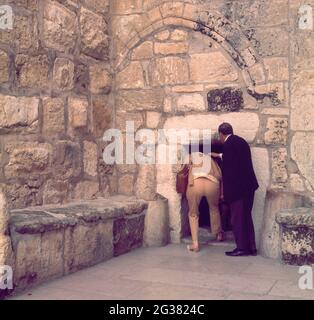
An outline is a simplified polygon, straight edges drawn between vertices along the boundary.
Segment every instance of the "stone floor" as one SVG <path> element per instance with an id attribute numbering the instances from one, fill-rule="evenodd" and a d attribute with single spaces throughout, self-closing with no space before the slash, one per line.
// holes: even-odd
<path id="1" fill-rule="evenodd" d="M 224 256 L 224 251 L 230 249 L 230 244 L 210 245 L 203 246 L 201 252 L 197 253 L 187 252 L 185 243 L 178 245 L 171 245 L 161 248 L 141 248 L 93 267 L 45 284 L 10 299 L 41 299 L 45 300 L 98 299 L 104 300 L 111 299 L 182 299 L 186 300 L 195 299 L 297 299 L 314 299 L 314 291 L 298 289 L 298 267 L 280 265 L 278 262 L 260 257 L 242 257 L 232 258 Z"/>

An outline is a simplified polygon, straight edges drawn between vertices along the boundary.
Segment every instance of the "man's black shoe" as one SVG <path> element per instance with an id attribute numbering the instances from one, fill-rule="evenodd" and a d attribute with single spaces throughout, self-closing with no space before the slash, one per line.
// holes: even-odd
<path id="1" fill-rule="evenodd" d="M 235 252 L 238 251 L 238 248 L 235 248 L 233 251 L 225 252 L 226 255 L 231 256 L 229 255 Z"/>
<path id="2" fill-rule="evenodd" d="M 243 256 L 248 256 L 252 253 L 250 251 L 242 250 L 240 250 L 236 249 L 236 250 L 229 252 L 224 253 L 228 256 L 236 257 Z"/>
<path id="3" fill-rule="evenodd" d="M 256 249 L 254 250 L 250 250 L 250 255 L 253 256 L 257 256 L 257 250 Z"/>

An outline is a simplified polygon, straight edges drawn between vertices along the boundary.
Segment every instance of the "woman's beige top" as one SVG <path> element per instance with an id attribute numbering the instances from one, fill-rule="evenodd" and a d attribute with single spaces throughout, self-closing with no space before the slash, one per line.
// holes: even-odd
<path id="1" fill-rule="evenodd" d="M 222 178 L 222 173 L 220 168 L 213 158 L 210 155 L 201 153 L 200 151 L 188 156 L 188 162 L 190 167 L 188 181 L 190 187 L 194 184 L 194 180 L 198 178 L 206 178 L 218 184 L 219 184 Z"/>

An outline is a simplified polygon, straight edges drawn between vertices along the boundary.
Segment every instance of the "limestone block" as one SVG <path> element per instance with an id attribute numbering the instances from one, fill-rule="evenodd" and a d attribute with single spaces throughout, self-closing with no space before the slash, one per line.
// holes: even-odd
<path id="1" fill-rule="evenodd" d="M 292 190 L 296 192 L 304 192 L 305 190 L 304 182 L 303 181 L 300 175 L 296 174 L 291 174 L 290 177 L 290 185 Z"/>
<path id="2" fill-rule="evenodd" d="M 255 49 L 259 55 L 263 57 L 274 56 L 288 56 L 289 50 L 289 32 L 285 26 L 276 26 L 267 28 L 267 32 L 262 28 L 253 28 L 249 30 L 248 34 Z"/>
<path id="3" fill-rule="evenodd" d="M 157 200 L 148 202 L 148 207 L 147 212 L 145 217 L 144 232 L 144 246 L 149 247 L 156 246 L 161 247 L 159 246 L 164 246 L 168 244 L 170 239 L 169 217 L 168 206 L 168 201 L 166 198 L 159 196 Z"/>
<path id="4" fill-rule="evenodd" d="M 114 256 L 118 256 L 122 254 L 126 253 L 134 249 L 142 247 L 143 243 L 144 224 L 146 211 L 145 209 L 143 212 L 135 215 L 126 216 L 126 218 L 116 219 L 113 224 L 113 236 Z"/>
<path id="5" fill-rule="evenodd" d="M 188 49 L 189 47 L 187 42 L 171 43 L 172 42 L 162 43 L 156 42 L 154 45 L 154 52 L 157 56 L 158 54 L 163 55 L 170 55 L 183 54 L 188 52 Z"/>
<path id="6" fill-rule="evenodd" d="M 289 74 L 288 65 L 289 63 L 287 58 L 266 58 L 265 60 L 264 58 L 264 63 L 267 75 L 268 75 L 268 80 L 271 81 L 288 81 L 289 79 Z"/>
<path id="7" fill-rule="evenodd" d="M 171 40 L 176 41 L 184 41 L 188 40 L 188 33 L 184 30 L 178 29 L 174 29 L 176 30 L 172 31 L 171 36 Z"/>
<path id="8" fill-rule="evenodd" d="M 277 221 L 280 225 L 282 234 L 281 245 L 281 253 L 283 262 L 294 265 L 310 265 L 314 263 L 314 214 L 312 208 L 299 208 L 295 209 L 285 210 L 277 213 Z"/>
<path id="9" fill-rule="evenodd" d="M 84 268 L 89 267 L 103 261 L 110 259 L 113 255 L 113 225 L 112 221 L 107 221 L 109 222 L 100 223 L 96 225 L 78 225 L 74 228 L 70 227 L 65 230 L 64 255 L 64 273 L 69 274 Z"/>
<path id="10" fill-rule="evenodd" d="M 105 97 L 103 96 L 94 96 L 96 97 L 92 97 L 93 115 L 93 126 L 94 130 L 93 130 L 96 137 L 104 136 L 103 135 L 104 133 L 106 129 L 107 129 L 111 126 L 112 118 L 112 109 L 109 103 Z"/>
<path id="11" fill-rule="evenodd" d="M 168 39 L 170 35 L 170 34 L 169 30 L 164 30 L 158 33 L 154 36 L 157 40 L 163 41 Z"/>
<path id="12" fill-rule="evenodd" d="M 25 16 L 17 12 L 14 12 L 13 26 L 13 30 L 6 30 L 0 33 L 0 42 L 7 44 L 11 48 L 16 50 L 16 52 L 20 52 L 25 50 L 36 51 L 38 48 L 39 37 L 38 36 L 38 21 L 36 16 L 27 15 Z"/>
<path id="13" fill-rule="evenodd" d="M 143 164 L 139 166 L 139 170 L 137 178 L 135 184 L 135 194 L 138 198 L 146 200 L 155 200 L 156 196 L 156 180 L 155 165 L 145 165 Z"/>
<path id="14" fill-rule="evenodd" d="M 48 180 L 43 190 L 43 204 L 58 204 L 62 203 L 67 199 L 69 186 L 67 182 L 63 181 Z"/>
<path id="15" fill-rule="evenodd" d="M 9 81 L 10 73 L 9 68 L 9 64 L 10 62 L 8 54 L 5 51 L 1 50 L 0 51 L 0 83 L 4 83 Z"/>
<path id="16" fill-rule="evenodd" d="M 31 235 L 15 236 L 15 241 L 14 250 L 16 254 L 15 257 L 15 261 L 14 282 L 18 289 L 20 290 L 33 285 L 41 283 L 46 280 L 62 276 L 63 274 L 63 258 L 62 254 L 63 240 L 63 231 L 51 231 L 41 235 L 42 234 Z"/>
<path id="17" fill-rule="evenodd" d="M 259 119 L 257 115 L 253 113 L 245 112 L 237 113 L 218 115 L 195 115 L 177 116 L 168 118 L 165 123 L 164 126 L 165 129 L 197 129 L 201 130 L 204 129 L 208 130 L 212 130 L 212 133 L 217 132 L 219 125 L 223 122 L 229 122 L 234 128 L 235 133 L 241 136 L 249 142 L 251 142 L 255 139 L 259 125 Z"/>
<path id="18" fill-rule="evenodd" d="M 276 220 L 277 214 L 284 209 L 287 209 L 299 207 L 303 205 L 303 201 L 302 196 L 297 194 L 280 190 L 273 189 L 269 189 L 267 192 L 265 206 L 261 239 L 260 251 L 263 256 L 275 259 L 279 259 L 281 254 L 280 249 L 280 227 Z"/>
<path id="19" fill-rule="evenodd" d="M 120 111 L 122 112 L 117 112 L 116 117 L 116 128 L 122 131 L 122 132 L 126 132 L 126 122 L 133 122 L 134 126 L 134 130 L 136 131 L 141 127 L 142 127 L 144 122 L 143 119 L 143 115 L 140 113 L 134 113 L 126 112 Z"/>
<path id="20" fill-rule="evenodd" d="M 5 167 L 5 174 L 7 178 L 13 177 L 17 177 L 23 175 L 27 175 L 31 173 L 40 172 L 44 172 L 44 170 L 48 168 L 51 161 L 52 148 L 50 144 L 46 143 L 31 142 L 17 143 L 8 143 L 5 147 L 6 152 L 9 154 L 9 163 Z"/>
<path id="21" fill-rule="evenodd" d="M 112 12 L 115 14 L 120 15 L 124 15 L 137 13 L 141 13 L 142 11 L 142 0 L 131 0 L 125 1 L 127 0 L 117 0 L 113 2 Z"/>
<path id="22" fill-rule="evenodd" d="M 43 40 L 46 47 L 52 48 L 59 51 L 66 52 L 72 49 L 75 45 L 76 40 L 78 36 L 78 26 L 77 21 L 76 14 L 57 2 L 47 1 L 45 4 L 44 11 Z"/>
<path id="23" fill-rule="evenodd" d="M 43 131 L 45 134 L 64 133 L 65 129 L 64 101 L 60 98 L 55 98 L 45 97 L 43 100 Z"/>
<path id="24" fill-rule="evenodd" d="M 55 143 L 53 154 L 53 162 L 52 166 L 54 169 L 54 176 L 63 181 L 68 179 L 71 177 L 78 177 L 82 170 L 81 162 L 82 160 L 82 154 L 81 149 L 79 144 L 69 141 L 62 141 L 62 140 Z"/>
<path id="25" fill-rule="evenodd" d="M 146 113 L 146 124 L 147 128 L 149 128 L 153 129 L 157 128 L 160 122 L 162 115 L 161 113 L 152 111 L 150 111 Z"/>
<path id="26" fill-rule="evenodd" d="M 306 179 L 313 188 L 314 185 L 314 170 L 313 166 L 314 160 L 314 133 L 310 132 L 305 133 L 301 132 L 297 132 L 293 137 L 291 145 L 291 155 L 292 159 L 296 161 L 298 167 L 301 173 Z"/>
<path id="27" fill-rule="evenodd" d="M 164 97 L 164 90 L 157 88 L 156 89 L 134 90 L 120 91 L 118 92 L 116 102 L 118 109 L 122 109 L 127 111 L 142 110 L 151 110 L 155 111 L 162 108 Z"/>
<path id="28" fill-rule="evenodd" d="M 107 59 L 109 54 L 109 38 L 107 34 L 107 25 L 105 20 L 102 16 L 95 13 L 81 6 L 80 17 L 80 25 L 82 41 L 82 49 L 85 54 L 97 59 Z"/>
<path id="29" fill-rule="evenodd" d="M 80 97 L 70 97 L 68 101 L 69 115 L 69 125 L 71 130 L 79 128 L 86 127 L 87 126 L 88 116 L 88 102 L 86 98 L 84 97 L 78 98 Z"/>
<path id="30" fill-rule="evenodd" d="M 38 110 L 39 102 L 38 98 L 32 97 L 17 97 L 2 95 L 0 95 L 0 128 L 15 129 L 25 129 L 28 131 L 35 131 L 38 127 Z"/>
<path id="31" fill-rule="evenodd" d="M 118 192 L 119 194 L 128 195 L 132 195 L 134 191 L 134 176 L 130 174 L 126 174 L 119 178 L 118 183 Z"/>
<path id="32" fill-rule="evenodd" d="M 116 84 L 117 88 L 122 89 L 140 88 L 144 87 L 144 72 L 142 66 L 139 62 L 131 62 L 128 67 L 127 67 L 116 75 Z"/>
<path id="33" fill-rule="evenodd" d="M 47 56 L 43 55 L 36 56 L 32 57 L 22 54 L 16 56 L 15 62 L 16 64 L 18 85 L 21 87 L 34 88 L 39 89 L 43 89 L 47 87 L 49 79 L 48 80 L 49 65 Z"/>
<path id="34" fill-rule="evenodd" d="M 287 182 L 288 177 L 287 168 L 287 149 L 284 148 L 280 148 L 276 150 L 273 150 L 272 155 L 272 178 L 273 182 L 279 183 L 283 183 Z"/>
<path id="35" fill-rule="evenodd" d="M 76 199 L 85 199 L 87 200 L 96 199 L 99 194 L 99 185 L 98 181 L 80 181 L 76 186 L 74 190 L 73 198 Z"/>
<path id="36" fill-rule="evenodd" d="M 132 56 L 132 60 L 144 60 L 151 59 L 153 56 L 154 55 L 153 50 L 153 43 L 150 41 L 146 41 L 144 42 L 133 50 Z"/>
<path id="37" fill-rule="evenodd" d="M 97 64 L 96 65 L 92 65 L 90 68 L 90 89 L 92 93 L 97 94 L 103 93 L 104 94 L 108 94 L 111 90 L 112 85 L 112 81 L 110 73 L 108 72 L 104 66 Z"/>
<path id="38" fill-rule="evenodd" d="M 109 0 L 84 0 L 84 3 L 89 7 L 97 12 L 101 13 L 103 14 L 108 12 L 109 10 Z"/>
<path id="39" fill-rule="evenodd" d="M 177 111 L 187 112 L 190 111 L 198 111 L 203 112 L 201 111 L 206 111 L 206 105 L 205 107 L 204 97 L 200 94 L 195 94 L 184 94 L 180 95 L 177 101 Z"/>
<path id="40" fill-rule="evenodd" d="M 55 87 L 61 90 L 69 90 L 73 89 L 74 81 L 74 64 L 71 60 L 63 58 L 57 58 L 55 61 L 53 71 L 53 79 Z"/>
<path id="41" fill-rule="evenodd" d="M 309 119 L 313 119 L 314 115 L 314 98 L 313 93 L 314 79 L 312 70 L 304 70 L 297 73 L 293 75 L 291 93 L 291 129 L 294 130 L 309 131 L 314 130 L 314 125 L 313 121 L 309 121 Z"/>
<path id="42" fill-rule="evenodd" d="M 267 130 L 268 130 L 265 134 L 265 142 L 267 145 L 274 144 L 279 144 L 286 145 L 287 141 L 288 132 L 287 127 L 288 129 L 288 119 L 284 118 L 269 118 L 267 124 Z"/>
<path id="43" fill-rule="evenodd" d="M 148 68 L 151 79 L 150 81 L 152 86 L 158 86 L 168 84 L 181 84 L 186 83 L 189 79 L 189 70 L 187 61 L 181 58 L 177 57 L 166 57 L 164 58 L 159 58 L 154 60 L 150 63 Z"/>
<path id="44" fill-rule="evenodd" d="M 97 174 L 98 157 L 97 148 L 97 144 L 93 142 L 88 141 L 84 141 L 83 144 L 83 154 L 84 172 L 87 174 L 95 177 Z"/>
<path id="45" fill-rule="evenodd" d="M 258 249 L 262 241 L 262 237 L 263 219 L 265 208 L 265 201 L 267 189 L 269 188 L 270 182 L 270 161 L 268 152 L 266 148 L 260 148 L 255 147 L 251 148 L 252 158 L 254 169 L 259 185 L 259 189 L 256 191 L 252 213 L 256 236 L 256 242 Z"/>
<path id="46" fill-rule="evenodd" d="M 223 81 L 230 82 L 238 80 L 238 75 L 237 71 L 230 62 L 226 59 L 222 53 L 218 52 L 213 52 L 211 53 L 205 53 L 195 54 L 191 55 L 190 66 L 191 80 L 195 82 L 212 82 Z"/>

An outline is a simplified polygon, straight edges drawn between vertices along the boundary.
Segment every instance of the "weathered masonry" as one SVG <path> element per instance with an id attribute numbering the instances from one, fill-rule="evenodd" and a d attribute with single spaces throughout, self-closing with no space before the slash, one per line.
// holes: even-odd
<path id="1" fill-rule="evenodd" d="M 114 231 L 115 219 L 128 219 L 129 233 L 124 235 L 121 253 L 142 245 L 163 245 L 169 242 L 179 243 L 186 232 L 186 221 L 181 209 L 181 199 L 175 190 L 176 165 L 107 165 L 101 157 L 106 144 L 101 137 L 109 127 L 124 130 L 126 120 L 134 121 L 136 131 L 145 128 L 154 130 L 183 128 L 216 130 L 221 121 L 227 121 L 250 143 L 256 172 L 261 186 L 256 196 L 254 214 L 258 244 L 263 255 L 290 263 L 313 263 L 314 239 L 313 232 L 314 158 L 314 59 L 313 0 L 186 0 L 178 1 L 156 0 L 26 0 L 8 0 L 4 3 L 12 8 L 12 26 L 0 24 L 0 184 L 0 263 L 13 265 L 18 275 L 15 284 L 23 287 L 45 280 L 45 273 L 36 272 L 61 250 L 68 252 L 69 230 L 74 229 L 75 242 L 86 241 L 86 246 L 70 249 L 85 253 L 91 247 L 95 254 L 88 257 L 81 256 L 78 261 L 63 259 L 46 277 L 58 276 L 111 257 L 114 253 L 118 230 Z M 101 236 L 98 240 L 87 235 L 94 227 Z M 42 255 L 46 248 L 51 253 L 50 259 Z M 31 261 L 25 258 L 28 251 L 33 252 Z M 135 231 L 139 238 L 131 239 Z"/>

